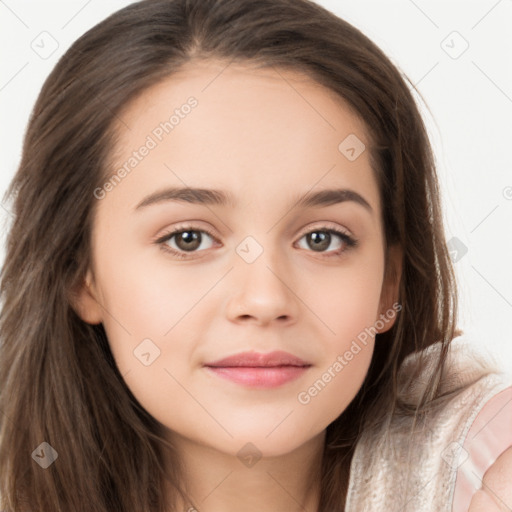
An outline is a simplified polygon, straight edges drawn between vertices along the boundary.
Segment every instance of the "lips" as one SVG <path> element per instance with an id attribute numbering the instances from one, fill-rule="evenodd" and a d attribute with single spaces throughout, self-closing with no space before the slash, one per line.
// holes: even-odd
<path id="1" fill-rule="evenodd" d="M 215 375 L 246 387 L 257 388 L 270 388 L 277 387 L 298 378 L 307 371 L 311 364 L 289 353 L 280 351 L 276 351 L 270 353 L 264 354 L 253 352 L 246 352 L 233 355 L 204 365 L 208 371 Z"/>
<path id="2" fill-rule="evenodd" d="M 305 361 L 289 353 L 281 351 L 275 351 L 270 353 L 264 354 L 253 352 L 246 352 L 233 355 L 210 363 L 206 363 L 205 366 L 212 367 L 250 367 L 254 368 L 259 367 L 268 367 L 289 366 L 302 367 L 311 365 Z"/>

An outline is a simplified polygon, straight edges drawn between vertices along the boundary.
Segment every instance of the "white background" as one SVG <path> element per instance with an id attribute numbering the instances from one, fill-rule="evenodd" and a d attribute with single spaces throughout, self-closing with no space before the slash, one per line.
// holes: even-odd
<path id="1" fill-rule="evenodd" d="M 461 326 L 475 346 L 493 354 L 499 365 L 512 371 L 512 336 L 509 329 L 512 316 L 512 273 L 510 269 L 512 250 L 512 39 L 512 0 L 449 1 L 435 0 L 317 0 L 320 4 L 353 24 L 380 46 L 417 88 L 428 107 L 421 106 L 435 150 L 442 189 L 448 239 L 456 238 L 469 249 L 455 264 L 460 286 Z M 44 80 L 59 58 L 80 35 L 111 13 L 129 4 L 126 0 L 84 0 L 48 1 L 0 0 L 0 45 L 2 49 L 0 81 L 0 101 L 2 156 L 0 163 L 0 192 L 2 196 L 19 163 L 23 136 L 30 112 Z M 59 45 L 51 56 L 42 59 L 32 48 L 41 43 L 41 37 L 46 38 L 46 49 Z M 11 216 L 4 204 L 0 211 L 2 218 L 2 247 L 0 251 L 0 265 L 4 258 L 3 239 Z"/>

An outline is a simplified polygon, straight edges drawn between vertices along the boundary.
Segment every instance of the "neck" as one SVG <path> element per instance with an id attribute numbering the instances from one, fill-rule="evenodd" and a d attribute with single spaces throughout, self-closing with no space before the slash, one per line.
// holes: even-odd
<path id="1" fill-rule="evenodd" d="M 263 457 L 258 460 L 249 456 L 240 458 L 182 438 L 173 439 L 182 469 L 181 481 L 184 489 L 200 512 L 258 512 L 262 510 L 269 512 L 305 512 L 317 512 L 320 499 L 320 481 L 322 458 L 325 439 L 325 430 L 317 436 L 290 453 L 272 457 Z M 184 503 L 180 497 L 174 510 L 196 512 L 190 503 Z M 176 497 L 169 503 L 176 503 Z"/>

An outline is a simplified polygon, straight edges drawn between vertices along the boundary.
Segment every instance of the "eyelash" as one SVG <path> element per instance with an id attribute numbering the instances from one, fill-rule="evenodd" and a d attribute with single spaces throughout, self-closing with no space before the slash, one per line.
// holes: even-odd
<path id="1" fill-rule="evenodd" d="M 193 251 L 189 253 L 176 251 L 165 244 L 175 235 L 189 231 L 204 233 L 211 237 L 214 241 L 218 242 L 217 238 L 207 229 L 191 225 L 186 225 L 184 226 L 179 226 L 175 229 L 163 235 L 153 242 L 160 246 L 162 250 L 180 259 L 190 259 L 190 255 L 200 251 Z M 312 229 L 301 234 L 299 240 L 303 238 L 304 236 L 314 232 L 320 232 L 338 235 L 344 243 L 345 247 L 336 251 L 335 253 L 331 254 L 318 252 L 323 258 L 340 257 L 348 250 L 357 246 L 358 242 L 357 240 L 345 233 L 331 227 L 321 226 L 321 227 Z"/>

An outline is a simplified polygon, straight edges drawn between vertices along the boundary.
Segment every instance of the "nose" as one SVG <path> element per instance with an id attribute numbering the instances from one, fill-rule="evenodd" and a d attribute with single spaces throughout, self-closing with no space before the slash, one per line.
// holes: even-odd
<path id="1" fill-rule="evenodd" d="M 247 263 L 243 260 L 237 261 L 231 277 L 234 290 L 228 302 L 226 314 L 230 321 L 239 323 L 244 322 L 249 322 L 260 325 L 265 325 L 275 322 L 288 325 L 293 323 L 297 320 L 299 305 L 299 299 L 294 291 L 294 285 L 292 273 L 282 265 L 278 264 L 277 259 L 271 256 L 269 251 L 264 251 L 257 260 L 252 263 Z"/>

